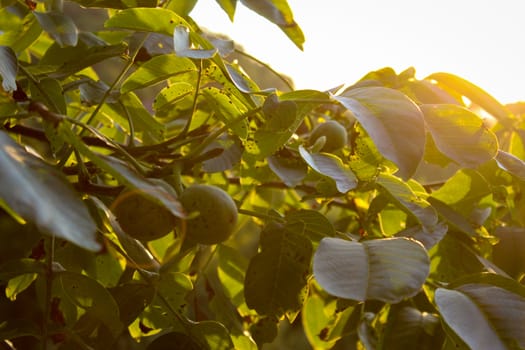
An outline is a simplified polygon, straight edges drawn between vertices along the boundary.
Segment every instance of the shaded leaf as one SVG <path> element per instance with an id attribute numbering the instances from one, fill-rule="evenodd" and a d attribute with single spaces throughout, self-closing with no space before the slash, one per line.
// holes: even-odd
<path id="1" fill-rule="evenodd" d="M 442 316 L 447 325 L 469 346 L 473 349 L 498 349 L 525 348 L 525 298 L 496 286 L 480 284 L 465 284 L 453 290 L 449 289 L 438 288 L 435 293 L 435 301 Z"/>
<path id="2" fill-rule="evenodd" d="M 15 53 L 11 47 L 5 46 L 0 46 L 0 75 L 2 78 L 2 87 L 4 91 L 9 92 L 17 91 L 16 78 L 18 70 L 18 61 Z"/>
<path id="3" fill-rule="evenodd" d="M 300 294 L 306 285 L 306 279 L 310 264 L 312 252 L 312 246 L 309 240 L 302 235 L 288 231 L 278 224 L 270 223 L 261 234 L 261 251 L 251 259 L 246 273 L 244 293 L 246 302 L 249 307 L 256 310 L 261 315 L 279 316 L 288 311 L 297 311 L 301 305 Z"/>
<path id="4" fill-rule="evenodd" d="M 352 89 L 345 92 L 343 96 L 334 96 L 333 98 L 338 101 L 346 108 L 350 110 L 372 139 L 377 147 L 384 157 L 394 162 L 399 168 L 398 172 L 400 177 L 407 179 L 413 175 L 424 154 L 426 136 L 423 116 L 417 105 L 405 95 L 396 90 L 380 87 L 366 87 Z"/>
<path id="5" fill-rule="evenodd" d="M 437 316 L 410 306 L 404 306 L 389 313 L 389 327 L 386 332 L 383 342 L 385 349 L 391 350 L 418 349 L 434 349 L 436 341 L 432 336 L 436 335 L 440 327 L 440 321 Z"/>
<path id="6" fill-rule="evenodd" d="M 290 211 L 285 217 L 287 230 L 292 231 L 296 231 L 294 228 L 297 223 L 301 223 L 301 230 L 297 233 L 306 235 L 311 240 L 316 243 L 320 241 L 323 237 L 335 236 L 335 230 L 332 224 L 326 216 L 315 210 L 303 210 Z"/>
<path id="7" fill-rule="evenodd" d="M 445 203 L 433 197 L 428 197 L 428 201 L 437 212 L 449 223 L 457 229 L 471 236 L 475 236 L 476 232 L 468 220 L 459 213 Z"/>
<path id="8" fill-rule="evenodd" d="M 448 231 L 448 227 L 445 223 L 440 221 L 436 225 L 431 227 L 427 227 L 420 225 L 413 226 L 397 233 L 396 236 L 403 237 L 408 237 L 416 240 L 422 243 L 425 249 L 429 250 L 443 239 L 445 235 Z"/>
<path id="9" fill-rule="evenodd" d="M 142 88 L 156 84 L 176 75 L 197 71 L 195 64 L 190 59 L 183 57 L 179 57 L 174 54 L 168 54 L 164 55 L 159 55 L 152 58 L 142 65 L 125 80 L 121 88 L 121 93 L 126 93 L 133 90 Z"/>
<path id="10" fill-rule="evenodd" d="M 25 274 L 37 274 L 44 275 L 46 272 L 46 266 L 44 262 L 26 258 L 22 259 L 16 260 L 11 260 L 4 263 L 0 265 L 0 281 L 5 282 L 17 276 Z"/>
<path id="11" fill-rule="evenodd" d="M 520 180 L 525 181 L 525 162 L 517 157 L 509 153 L 500 150 L 499 149 L 495 159 L 499 167 L 504 170 L 515 176 Z"/>
<path id="12" fill-rule="evenodd" d="M 5 132 L 0 132 L 0 177 L 2 181 L 0 187 L 0 197 L 3 203 L 27 221 L 34 222 L 41 232 L 59 237 L 86 249 L 96 251 L 101 247 L 96 238 L 96 226 L 86 207 L 72 188 L 64 175 L 40 159 L 30 154 L 17 144 Z"/>
<path id="13" fill-rule="evenodd" d="M 419 242 L 403 238 L 395 238 L 366 241 L 361 243 L 328 237 L 322 239 L 314 256 L 313 265 L 314 276 L 320 285 L 329 293 L 338 297 L 362 301 L 371 299 L 378 300 L 388 303 L 395 303 L 415 295 L 419 292 L 429 272 L 429 259 L 426 251 Z"/>
<path id="14" fill-rule="evenodd" d="M 120 28 L 138 31 L 154 32 L 167 35 L 171 37 L 176 26 L 181 25 L 191 29 L 191 27 L 184 18 L 178 15 L 174 12 L 170 10 L 161 8 L 142 8 L 136 7 L 123 10 L 116 13 L 111 17 L 104 24 L 106 28 Z"/>
<path id="15" fill-rule="evenodd" d="M 208 173 L 225 171 L 232 168 L 232 167 L 240 162 L 242 155 L 242 146 L 238 138 L 231 135 L 226 135 L 217 139 L 207 147 L 204 149 L 203 153 L 214 150 L 221 151 L 219 155 L 202 162 L 202 169 Z"/>
<path id="16" fill-rule="evenodd" d="M 302 146 L 299 147 L 299 152 L 301 156 L 310 167 L 317 172 L 334 180 L 338 191 L 341 193 L 345 193 L 357 187 L 357 179 L 353 173 L 348 169 L 347 169 L 339 158 L 333 155 L 326 153 L 310 153 Z"/>
<path id="17" fill-rule="evenodd" d="M 61 12 L 56 11 L 50 12 L 40 12 L 34 11 L 33 13 L 42 27 L 61 47 L 68 46 L 76 46 L 78 41 L 78 30 L 73 20 L 68 16 Z"/>
<path id="18" fill-rule="evenodd" d="M 177 349 L 184 350 L 201 350 L 202 348 L 199 343 L 195 342 L 195 340 L 187 334 L 178 332 L 170 332 L 160 336 L 156 338 L 147 346 L 146 350 L 164 350 L 172 348 L 176 346 Z"/>
<path id="19" fill-rule="evenodd" d="M 206 348 L 214 350 L 229 350 L 234 348 L 228 329 L 220 323 L 215 321 L 204 321 L 192 324 L 190 331 L 191 336 L 198 339 L 200 344 L 202 344 L 200 348 L 202 349 L 204 344 L 206 345 L 205 349 Z"/>
<path id="20" fill-rule="evenodd" d="M 475 167 L 495 157 L 498 151 L 498 142 L 496 136 L 490 130 L 485 127 L 482 119 L 474 113 L 463 107 L 455 105 L 422 105 L 421 108 L 423 112 L 427 126 L 438 149 L 441 152 L 464 167 Z"/>
<path id="21" fill-rule="evenodd" d="M 293 157 L 282 157 L 276 154 L 268 157 L 267 159 L 270 169 L 289 187 L 294 187 L 301 183 L 307 174 L 308 168 L 304 161 L 302 159 Z"/>
<path id="22" fill-rule="evenodd" d="M 119 309 L 117 304 L 110 293 L 101 285 L 95 280 L 81 274 L 67 271 L 62 271 L 56 274 L 56 281 L 60 286 L 63 292 L 70 302 L 83 309 L 89 314 L 99 320 L 110 329 L 112 334 L 117 335 L 122 328 L 119 316 Z"/>

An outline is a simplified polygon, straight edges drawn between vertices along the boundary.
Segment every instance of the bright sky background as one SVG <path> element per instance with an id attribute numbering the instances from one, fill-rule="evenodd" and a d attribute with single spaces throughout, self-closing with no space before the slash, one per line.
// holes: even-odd
<path id="1" fill-rule="evenodd" d="M 247 9 L 239 1 L 234 22 L 230 22 L 215 0 L 200 0 L 191 15 L 199 25 L 215 32 L 227 34 L 236 42 L 243 46 L 247 52 L 293 78 L 296 88 L 324 90 L 346 83 L 352 84 L 370 71 L 389 66 L 395 69 L 398 73 L 411 66 L 416 69 L 416 77 L 421 79 L 430 74 L 438 71 L 456 74 L 476 84 L 504 103 L 525 101 L 525 2 L 521 0 L 372 0 L 365 1 L 349 0 L 288 0 L 297 23 L 301 26 L 307 40 L 301 53 L 278 27 Z"/>

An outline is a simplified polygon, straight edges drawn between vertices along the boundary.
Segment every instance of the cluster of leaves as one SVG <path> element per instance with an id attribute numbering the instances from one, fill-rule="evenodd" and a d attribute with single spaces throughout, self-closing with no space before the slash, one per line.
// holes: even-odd
<path id="1" fill-rule="evenodd" d="M 453 75 L 440 72 L 418 81 L 412 68 L 398 74 L 388 68 L 369 73 L 356 84 L 327 91 L 302 90 L 287 92 L 260 89 L 238 66 L 224 59 L 234 49 L 231 42 L 206 36 L 188 15 L 196 1 L 135 1 L 79 0 L 78 17 L 91 7 L 103 8 L 104 27 L 95 31 L 80 31 L 60 0 L 41 3 L 2 0 L 0 10 L 0 180 L 0 284 L 5 293 L 0 299 L 0 337 L 3 346 L 15 348 L 102 349 L 255 349 L 268 342 L 279 348 L 352 349 L 525 349 L 525 289 L 523 285 L 525 231 L 525 120 L 471 83 Z M 138 191 L 165 208 L 181 223 L 199 213 L 187 213 L 177 199 L 186 186 L 199 183 L 221 187 L 234 199 L 240 215 L 234 235 L 218 245 L 194 245 L 185 240 L 184 224 L 178 225 L 164 237 L 145 243 L 126 235 L 115 218 L 112 203 L 122 190 Z M 300 48 L 304 39 L 285 0 L 240 1 L 275 24 Z M 331 135 L 309 136 L 318 125 L 335 121 L 346 129 L 345 144 L 325 149 Z M 237 1 L 217 1 L 232 19 Z"/>

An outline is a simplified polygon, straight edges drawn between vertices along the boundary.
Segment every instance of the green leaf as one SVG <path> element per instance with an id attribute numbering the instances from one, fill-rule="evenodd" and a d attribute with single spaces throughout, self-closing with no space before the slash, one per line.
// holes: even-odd
<path id="1" fill-rule="evenodd" d="M 242 146 L 240 141 L 237 137 L 227 134 L 218 138 L 212 143 L 204 149 L 203 153 L 215 151 L 220 151 L 219 155 L 202 162 L 202 170 L 208 173 L 227 171 L 240 162 L 242 155 Z"/>
<path id="2" fill-rule="evenodd" d="M 445 203 L 436 198 L 432 197 L 428 197 L 427 201 L 431 204 L 434 209 L 449 223 L 457 229 L 471 236 L 475 236 L 476 232 L 468 220 L 459 213 Z"/>
<path id="3" fill-rule="evenodd" d="M 246 274 L 244 293 L 247 305 L 261 315 L 279 316 L 288 311 L 297 311 L 301 306 L 300 294 L 306 286 L 306 279 L 309 269 L 312 252 L 312 246 L 310 242 L 305 236 L 285 230 L 281 225 L 270 223 L 265 228 L 261 234 L 261 251 L 251 259 Z"/>
<path id="4" fill-rule="evenodd" d="M 76 46 L 78 42 L 78 30 L 73 20 L 68 16 L 60 12 L 40 12 L 34 11 L 33 13 L 42 27 L 61 47 L 68 46 Z"/>
<path id="5" fill-rule="evenodd" d="M 56 280 L 64 294 L 67 299 L 74 304 L 87 312 L 87 313 L 103 323 L 111 332 L 111 334 L 116 335 L 121 331 L 122 327 L 119 316 L 119 309 L 117 304 L 110 293 L 101 285 L 95 280 L 81 274 L 67 271 L 62 271 L 55 275 Z"/>
<path id="6" fill-rule="evenodd" d="M 142 65 L 125 80 L 121 88 L 121 93 L 126 93 L 133 90 L 150 86 L 156 84 L 176 75 L 197 71 L 195 64 L 190 59 L 183 57 L 179 57 L 174 54 L 168 54 L 164 55 L 159 55 L 154 57 Z"/>
<path id="7" fill-rule="evenodd" d="M 41 232 L 54 235 L 89 250 L 96 251 L 100 249 L 100 245 L 96 239 L 96 226 L 86 207 L 73 189 L 64 175 L 40 159 L 30 154 L 17 144 L 5 132 L 0 132 L 0 177 L 2 181 L 0 187 L 0 200 L 25 220 L 35 223 Z"/>
<path id="8" fill-rule="evenodd" d="M 84 7 L 105 8 L 122 9 L 126 9 L 132 7 L 156 7 L 158 0 L 136 0 L 132 1 L 122 0 L 71 0 Z"/>
<path id="9" fill-rule="evenodd" d="M 176 82 L 161 90 L 157 95 L 153 103 L 153 107 L 157 112 L 161 113 L 173 109 L 175 104 L 183 99 L 188 96 L 190 96 L 194 93 L 194 89 L 193 85 L 186 82 Z"/>
<path id="10" fill-rule="evenodd" d="M 36 273 L 31 273 L 29 274 L 22 274 L 15 277 L 9 280 L 5 289 L 5 293 L 7 298 L 8 298 L 12 301 L 16 300 L 18 294 L 22 292 L 28 288 L 38 276 Z"/>
<path id="11" fill-rule="evenodd" d="M 46 266 L 43 262 L 27 258 L 16 260 L 10 260 L 0 265 L 0 282 L 6 282 L 15 277 L 26 274 L 37 274 L 44 275 L 46 272 Z"/>
<path id="12" fill-rule="evenodd" d="M 107 20 L 104 25 L 107 28 L 117 28 L 128 29 L 137 31 L 154 32 L 167 35 L 171 37 L 176 26 L 181 25 L 191 29 L 191 27 L 184 18 L 178 15 L 174 12 L 170 10 L 161 8 L 141 8 L 137 7 L 119 11 Z"/>
<path id="13" fill-rule="evenodd" d="M 305 39 L 301 29 L 298 24 L 294 21 L 292 12 L 286 0 L 240 0 L 247 7 L 280 27 L 283 32 L 287 35 L 298 48 L 302 50 Z"/>
<path id="14" fill-rule="evenodd" d="M 431 194 L 430 198 L 436 199 L 444 203 L 449 206 L 454 210 L 466 217 L 468 217 L 473 209 L 477 204 L 479 200 L 493 192 L 487 182 L 478 172 L 467 169 L 463 169 L 459 171 L 442 186 Z"/>
<path id="15" fill-rule="evenodd" d="M 4 46 L 0 46 L 0 75 L 2 78 L 2 87 L 4 91 L 9 92 L 17 91 L 16 78 L 18 70 L 18 61 L 15 53 L 11 47 Z"/>
<path id="16" fill-rule="evenodd" d="M 467 167 L 475 167 L 495 157 L 498 151 L 498 141 L 495 135 L 490 130 L 486 128 L 482 119 L 474 113 L 463 107 L 455 105 L 423 105 L 420 107 L 423 112 L 427 126 L 439 151 L 462 166 Z"/>
<path id="17" fill-rule="evenodd" d="M 381 186 L 395 201 L 403 209 L 413 216 L 426 228 L 432 228 L 437 224 L 438 220 L 437 214 L 433 207 L 423 198 L 412 190 L 409 185 L 393 175 L 381 174 L 376 179 L 377 184 Z"/>
<path id="18" fill-rule="evenodd" d="M 464 79 L 449 73 L 434 73 L 424 79 L 428 80 L 435 81 L 456 92 L 466 97 L 492 115 L 500 121 L 503 122 L 509 119 L 510 113 L 501 103 L 482 89 L 470 82 Z"/>
<path id="19" fill-rule="evenodd" d="M 496 286 L 481 284 L 465 284 L 453 290 L 438 288 L 435 293 L 435 300 L 439 311 L 445 322 L 454 332 L 463 341 L 472 349 L 512 349 L 525 348 L 525 333 L 523 327 L 525 323 L 525 298 Z"/>
<path id="20" fill-rule="evenodd" d="M 428 250 L 430 249 L 442 240 L 448 231 L 448 227 L 445 223 L 440 221 L 435 226 L 431 227 L 427 227 L 420 225 L 416 225 L 408 228 L 397 233 L 396 232 L 396 236 L 401 237 L 406 237 L 414 239 L 418 241 Z"/>
<path id="21" fill-rule="evenodd" d="M 178 14 L 182 16 L 188 16 L 193 9 L 197 2 L 197 0 L 174 0 L 170 1 L 167 1 L 166 5 L 165 5 L 167 9 L 171 10 Z M 150 6 L 153 7 L 155 6 Z"/>
<path id="22" fill-rule="evenodd" d="M 404 179 L 410 178 L 414 173 L 424 154 L 426 136 L 423 116 L 417 105 L 400 91 L 381 87 L 365 87 L 352 89 L 345 92 L 343 96 L 334 96 L 333 98 L 338 101 L 346 108 L 350 110 L 372 139 L 379 150 L 385 157 L 395 163 L 399 167 L 398 175 Z"/>
<path id="23" fill-rule="evenodd" d="M 64 96 L 64 92 L 60 83 L 58 80 L 50 78 L 43 78 L 35 85 L 31 83 L 30 85 L 31 95 L 31 99 L 34 101 L 39 101 L 50 108 L 54 112 L 59 113 L 65 115 L 67 114 L 67 109 L 66 102 Z"/>
<path id="24" fill-rule="evenodd" d="M 429 273 L 429 258 L 426 251 L 419 242 L 404 238 L 392 238 L 366 241 L 362 243 L 329 237 L 321 240 L 313 260 L 314 277 L 327 292 L 338 297 L 362 301 L 373 299 L 389 303 L 397 303 L 406 298 L 412 297 L 419 292 Z"/>
<path id="25" fill-rule="evenodd" d="M 340 193 L 345 193 L 357 187 L 357 179 L 351 171 L 345 167 L 342 161 L 337 156 L 326 153 L 310 153 L 301 145 L 299 148 L 300 155 L 311 168 L 320 174 L 328 177 L 335 181 L 337 189 Z"/>
<path id="26" fill-rule="evenodd" d="M 16 24 L 14 23 L 9 25 L 8 30 L 3 32 L 0 36 L 0 45 L 2 45 L 11 47 L 14 52 L 19 53 L 28 48 L 31 44 L 37 40 L 41 33 L 42 29 L 36 18 L 31 11 L 23 19 L 19 19 Z"/>
<path id="27" fill-rule="evenodd" d="M 219 259 L 217 272 L 219 280 L 222 283 L 224 292 L 234 305 L 237 307 L 244 303 L 244 297 L 243 293 L 245 274 L 248 265 L 248 261 L 237 249 L 224 245 L 217 245 L 217 252 Z"/>
<path id="28" fill-rule="evenodd" d="M 123 55 L 128 48 L 125 42 L 113 45 L 101 45 L 89 46 L 85 43 L 79 40 L 79 44 L 75 47 L 61 47 L 57 44 L 53 44 L 45 53 L 40 62 L 40 66 L 31 67 L 35 69 L 41 68 L 48 69 L 47 73 L 51 78 L 62 79 L 69 76 L 106 59 Z M 38 69 L 35 73 L 39 74 Z"/>
<path id="29" fill-rule="evenodd" d="M 495 159 L 499 167 L 504 170 L 515 176 L 520 180 L 525 181 L 525 162 L 517 157 L 509 153 L 500 150 L 499 149 Z"/>
<path id="30" fill-rule="evenodd" d="M 118 304 L 120 320 L 124 326 L 128 326 L 137 318 L 147 305 L 151 303 L 155 294 L 155 289 L 150 285 L 134 282 L 127 283 L 124 283 L 108 290 Z"/>
<path id="31" fill-rule="evenodd" d="M 231 22 L 232 21 L 233 22 L 236 9 L 237 1 L 238 0 L 216 0 L 216 1 L 228 16 Z"/>
<path id="32" fill-rule="evenodd" d="M 300 184 L 307 174 L 308 168 L 304 161 L 302 159 L 294 157 L 283 157 L 276 154 L 267 157 L 268 164 L 271 170 L 289 187 L 294 187 Z"/>
<path id="33" fill-rule="evenodd" d="M 257 130 L 254 136 L 254 141 L 259 151 L 251 153 L 256 154 L 258 159 L 264 158 L 272 154 L 285 145 L 298 128 L 304 117 L 297 113 L 297 107 L 295 102 L 290 100 L 284 101 L 279 101 L 275 95 L 271 95 L 266 100 L 263 106 L 263 111 L 265 119 L 265 123 Z"/>
<path id="34" fill-rule="evenodd" d="M 246 120 L 241 117 L 248 111 L 248 108 L 239 100 L 233 95 L 224 90 L 213 87 L 208 87 L 202 90 L 203 95 L 209 102 L 211 108 L 224 123 L 229 125 L 233 132 L 242 139 L 246 139 L 248 132 L 248 125 Z"/>
<path id="35" fill-rule="evenodd" d="M 204 345 L 205 343 L 207 349 L 214 350 L 229 350 L 234 348 L 233 343 L 230 337 L 230 334 L 228 330 L 225 326 L 218 322 L 212 321 L 203 321 L 191 325 L 190 333 L 193 338 L 197 338 L 201 341 L 199 343 Z M 203 349 L 202 345 L 200 348 Z"/>

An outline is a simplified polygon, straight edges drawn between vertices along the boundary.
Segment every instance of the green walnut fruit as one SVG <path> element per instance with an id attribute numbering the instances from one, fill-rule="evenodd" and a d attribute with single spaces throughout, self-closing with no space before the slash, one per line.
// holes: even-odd
<path id="1" fill-rule="evenodd" d="M 324 136 L 326 141 L 320 151 L 327 152 L 332 152 L 340 149 L 344 147 L 347 143 L 347 131 L 341 124 L 336 121 L 330 120 L 316 126 L 312 131 L 310 135 L 309 140 L 310 144 L 314 144 L 320 137 Z"/>
<path id="2" fill-rule="evenodd" d="M 219 243 L 228 239 L 234 231 L 237 221 L 237 208 L 233 200 L 228 193 L 215 186 L 198 184 L 190 186 L 184 190 L 179 199 L 185 210 L 189 213 L 198 212 L 197 216 L 186 221 L 186 237 L 191 241 L 202 244 L 210 245 Z"/>
<path id="3" fill-rule="evenodd" d="M 176 224 L 177 219 L 169 210 L 149 197 L 139 190 L 125 190 L 114 201 L 111 208 L 122 230 L 128 235 L 141 241 L 151 241 L 163 237 L 173 230 Z"/>

